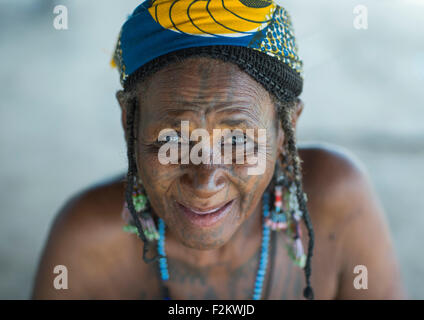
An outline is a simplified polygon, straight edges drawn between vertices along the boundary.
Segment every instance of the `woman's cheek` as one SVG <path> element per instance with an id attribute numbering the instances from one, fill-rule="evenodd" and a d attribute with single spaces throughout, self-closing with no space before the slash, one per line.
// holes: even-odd
<path id="1" fill-rule="evenodd" d="M 159 160 L 158 155 L 159 154 L 158 149 L 152 146 L 146 146 L 140 145 L 138 148 L 138 159 L 144 163 L 147 164 L 152 164 L 157 165 L 155 164 L 160 164 Z"/>

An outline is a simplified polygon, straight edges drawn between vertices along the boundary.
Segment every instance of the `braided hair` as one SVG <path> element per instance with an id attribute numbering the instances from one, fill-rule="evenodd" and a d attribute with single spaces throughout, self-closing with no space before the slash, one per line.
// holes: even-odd
<path id="1" fill-rule="evenodd" d="M 126 135 L 127 145 L 128 167 L 127 179 L 125 196 L 129 211 L 133 219 L 138 230 L 138 235 L 143 243 L 143 260 L 148 263 L 158 260 L 161 256 L 158 255 L 152 258 L 147 258 L 148 246 L 148 242 L 144 234 L 132 200 L 132 194 L 135 182 L 138 176 L 136 158 L 136 137 L 137 130 L 136 126 L 137 112 L 139 108 L 139 102 L 136 97 L 135 89 L 137 84 L 142 83 L 149 76 L 170 63 L 169 58 L 163 57 L 156 59 L 154 65 L 149 67 L 142 72 L 136 72 L 125 87 L 123 92 L 119 91 L 123 96 L 126 107 Z M 283 99 L 270 92 L 274 104 L 285 136 L 284 146 L 288 153 L 287 158 L 288 163 L 293 169 L 295 183 L 297 192 L 296 194 L 300 209 L 303 213 L 302 218 L 307 228 L 309 240 L 305 267 L 304 271 L 306 282 L 306 286 L 303 292 L 304 298 L 312 300 L 314 296 L 310 281 L 311 273 L 311 261 L 313 253 L 314 243 L 314 233 L 310 217 L 306 203 L 307 200 L 302 185 L 301 162 L 296 145 L 295 130 L 292 124 L 292 118 L 299 100 L 297 97 L 288 96 Z M 177 59 L 172 62 L 181 61 Z"/>
<path id="2" fill-rule="evenodd" d="M 313 253 L 314 241 L 314 233 L 308 209 L 306 203 L 306 195 L 303 191 L 301 168 L 301 162 L 296 145 L 295 131 L 292 124 L 292 116 L 298 102 L 299 104 L 299 98 L 292 102 L 286 103 L 273 97 L 274 104 L 276 107 L 285 136 L 285 147 L 288 152 L 288 162 L 292 166 L 294 173 L 294 182 L 296 186 L 297 193 L 296 194 L 300 209 L 303 213 L 303 219 L 307 228 L 309 238 L 307 255 L 305 267 L 304 269 L 306 282 L 306 286 L 303 293 L 306 299 L 313 299 L 313 292 L 310 281 L 311 271 L 311 261 Z"/>

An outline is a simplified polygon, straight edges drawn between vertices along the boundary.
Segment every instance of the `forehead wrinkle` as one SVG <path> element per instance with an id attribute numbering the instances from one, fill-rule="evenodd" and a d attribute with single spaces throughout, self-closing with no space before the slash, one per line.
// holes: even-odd
<path id="1" fill-rule="evenodd" d="M 166 100 L 178 100 L 198 102 L 221 99 L 232 100 L 232 98 L 247 100 L 251 103 L 263 100 L 266 93 L 265 89 L 248 75 L 241 72 L 234 74 L 228 72 L 222 73 L 218 70 L 214 73 L 211 73 L 209 78 L 205 79 L 201 79 L 199 74 L 189 71 L 176 74 L 172 72 L 165 77 L 164 74 L 153 79 L 155 91 L 155 95 Z"/>
<path id="2" fill-rule="evenodd" d="M 218 116 L 217 123 L 220 123 L 219 118 L 228 117 L 231 115 L 242 115 L 242 118 L 247 119 L 250 124 L 255 128 L 259 126 L 266 128 L 268 123 L 267 118 L 262 106 L 255 104 L 248 104 L 244 101 L 229 102 L 225 101 L 204 103 L 200 103 L 191 101 L 173 101 L 163 107 L 153 109 L 148 117 L 152 121 L 148 121 L 154 126 L 166 123 L 170 126 L 179 127 L 182 120 L 188 120 L 193 123 L 199 122 L 205 125 L 207 116 L 214 113 Z"/>
<path id="3" fill-rule="evenodd" d="M 220 111 L 223 112 L 233 114 L 241 114 L 248 118 L 248 119 L 252 119 L 255 123 L 264 125 L 264 114 L 265 113 L 261 112 L 261 107 L 257 105 L 253 105 L 249 106 L 243 106 L 235 108 L 225 108 Z"/>
<path id="4" fill-rule="evenodd" d="M 161 96 L 156 99 L 159 101 L 154 101 L 155 108 L 150 111 L 160 113 L 159 117 L 165 116 L 167 114 L 177 115 L 185 112 L 204 113 L 208 114 L 214 112 L 219 112 L 234 108 L 243 109 L 258 105 L 258 101 L 251 101 L 251 100 L 242 98 L 238 99 L 225 99 L 222 97 L 215 97 L 214 101 L 203 99 L 197 99 L 197 98 L 188 100 L 180 96 L 175 96 L 171 98 Z"/>
<path id="5" fill-rule="evenodd" d="M 151 120 L 156 119 L 161 120 L 169 115 L 174 116 L 181 115 L 185 112 L 192 112 L 201 119 L 205 119 L 205 115 L 215 111 L 220 113 L 234 108 L 260 123 L 268 123 L 267 118 L 271 111 L 266 104 L 272 103 L 269 94 L 263 87 L 247 74 L 236 67 L 223 68 L 220 64 L 210 63 L 215 67 L 210 69 L 209 77 L 205 79 L 208 84 L 202 88 L 198 59 L 195 65 L 186 62 L 161 70 L 151 78 L 149 89 L 147 94 L 151 99 L 147 118 Z"/>
<path id="6" fill-rule="evenodd" d="M 258 123 L 256 123 L 251 119 L 246 118 L 238 119 L 232 119 L 227 117 L 223 119 L 221 120 L 223 121 L 218 121 L 219 126 L 220 125 L 226 125 L 232 129 L 230 130 L 240 129 L 244 131 L 244 130 L 249 129 L 255 129 L 258 127 Z"/>
<path id="7" fill-rule="evenodd" d="M 194 119 L 190 114 L 193 114 L 191 110 L 185 110 L 172 108 L 168 108 L 166 112 L 162 111 L 162 116 L 157 117 L 144 128 L 148 134 L 157 134 L 160 130 L 164 129 L 164 124 L 167 128 L 171 128 L 178 131 L 181 127 L 181 121 L 185 120 L 189 122 L 190 130 L 195 128 L 200 125 L 201 126 L 206 125 L 207 120 L 203 121 L 203 117 L 204 113 L 198 110 L 194 114 Z M 231 124 L 231 121 L 235 122 L 240 122 L 240 129 L 248 129 L 267 128 L 267 121 L 263 117 L 261 112 L 256 112 L 257 108 L 253 107 L 241 107 L 227 106 L 219 110 L 218 114 L 220 114 L 217 119 L 212 118 L 212 121 L 216 124 Z M 190 116 L 184 118 L 183 115 L 188 113 Z M 240 115 L 232 118 L 231 115 Z"/>

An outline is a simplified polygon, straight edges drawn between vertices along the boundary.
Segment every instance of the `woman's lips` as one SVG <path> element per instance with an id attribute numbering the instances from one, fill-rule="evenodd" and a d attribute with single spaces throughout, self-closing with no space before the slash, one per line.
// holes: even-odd
<path id="1" fill-rule="evenodd" d="M 231 200 L 223 205 L 213 208 L 199 209 L 201 208 L 194 208 L 188 205 L 184 205 L 177 201 L 176 202 L 179 211 L 183 213 L 186 218 L 192 223 L 200 227 L 207 227 L 211 226 L 216 223 L 224 217 L 233 208 L 234 200 Z"/>

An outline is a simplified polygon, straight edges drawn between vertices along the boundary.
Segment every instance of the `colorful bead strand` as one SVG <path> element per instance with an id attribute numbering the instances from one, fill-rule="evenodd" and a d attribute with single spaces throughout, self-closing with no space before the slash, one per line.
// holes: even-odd
<path id="1" fill-rule="evenodd" d="M 269 209 L 269 195 L 266 191 L 263 196 L 263 214 L 264 220 L 261 246 L 261 250 L 260 261 L 258 271 L 256 277 L 255 285 L 253 295 L 253 300 L 260 300 L 262 296 L 262 292 L 264 280 L 265 280 L 268 263 L 268 254 L 270 239 L 270 228 L 266 225 L 265 220 L 270 216 Z M 162 256 L 159 260 L 159 269 L 161 278 L 166 287 L 166 283 L 169 279 L 169 274 L 166 255 L 165 246 L 165 224 L 163 220 L 159 218 L 159 227 L 158 253 Z M 166 299 L 170 299 L 167 296 Z"/>
<path id="2" fill-rule="evenodd" d="M 160 271 L 161 279 L 165 282 L 169 280 L 169 274 L 168 270 L 167 261 L 165 250 L 165 225 L 164 221 L 160 218 L 159 219 L 159 234 L 158 249 L 158 253 L 162 256 L 159 260 L 159 267 Z"/>
<path id="3" fill-rule="evenodd" d="M 269 226 L 265 223 L 263 223 L 263 230 L 261 248 L 260 262 L 259 267 L 256 278 L 254 291 L 253 296 L 253 300 L 260 300 L 262 296 L 262 291 L 267 269 L 268 263 L 268 254 L 270 238 L 270 230 Z M 264 222 L 269 216 L 269 194 L 265 192 L 263 196 L 263 212 Z"/>

